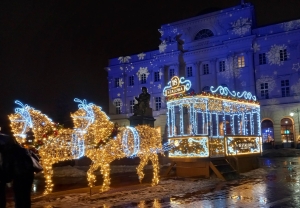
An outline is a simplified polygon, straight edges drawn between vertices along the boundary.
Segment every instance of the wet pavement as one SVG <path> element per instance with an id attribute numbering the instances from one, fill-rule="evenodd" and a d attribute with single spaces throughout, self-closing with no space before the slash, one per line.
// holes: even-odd
<path id="1" fill-rule="evenodd" d="M 147 207 L 201 207 L 205 208 L 216 207 L 278 207 L 300 207 L 300 186 L 299 182 L 300 178 L 300 158 L 298 157 L 290 158 L 274 158 L 270 159 L 266 158 L 261 158 L 261 168 L 265 169 L 267 174 L 259 175 L 253 175 L 249 177 L 241 175 L 241 179 L 239 180 L 228 182 L 222 182 L 216 186 L 207 189 L 201 190 L 191 193 L 184 193 L 168 198 L 158 199 L 144 202 L 127 204 L 119 206 L 114 206 L 115 208 L 120 207 L 143 207 L 144 204 Z"/>
<path id="2" fill-rule="evenodd" d="M 279 158 L 260 158 L 262 171 L 254 172 L 254 174 L 242 174 L 239 180 L 224 182 L 220 182 L 216 185 L 209 187 L 202 188 L 202 187 L 192 192 L 186 193 L 175 194 L 170 197 L 161 197 L 150 200 L 127 203 L 116 206 L 110 206 L 115 208 L 122 207 L 205 207 L 203 208 L 215 207 L 300 207 L 300 157 L 283 157 Z M 87 186 L 86 178 L 80 178 L 54 178 L 55 185 L 53 197 L 70 193 L 87 193 L 89 188 L 79 189 Z M 122 173 L 112 174 L 112 186 L 116 190 L 121 187 L 138 187 L 139 184 L 137 174 L 133 173 Z M 44 183 L 40 179 L 36 179 L 33 188 L 33 198 L 37 197 L 34 204 L 38 205 L 38 199 L 43 190 Z M 150 184 L 152 176 L 151 170 L 146 170 L 146 177 L 142 183 Z M 101 176 L 97 176 L 98 180 L 96 185 L 102 184 Z M 92 195 L 97 192 L 99 187 L 92 191 Z M 103 206 L 95 204 L 93 207 L 103 207 Z M 56 208 L 61 206 L 52 206 Z M 51 208 L 51 206 L 46 207 Z"/>
<path id="3" fill-rule="evenodd" d="M 172 197 L 169 203 L 171 207 L 178 207 L 171 204 L 193 207 L 300 207 L 300 197 L 299 192 L 300 188 L 299 184 L 300 174 L 300 157 L 296 158 L 272 158 L 274 159 L 261 158 L 261 167 L 267 171 L 263 178 L 259 175 L 252 175 L 251 178 L 243 177 L 239 180 L 220 184 L 216 187 L 206 193 L 202 191 L 193 193 L 179 195 Z"/>

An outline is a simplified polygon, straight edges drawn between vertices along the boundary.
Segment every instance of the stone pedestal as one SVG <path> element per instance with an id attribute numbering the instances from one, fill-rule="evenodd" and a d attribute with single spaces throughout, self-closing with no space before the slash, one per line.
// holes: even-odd
<path id="1" fill-rule="evenodd" d="M 153 118 L 155 117 L 149 116 L 132 116 L 129 118 L 130 124 L 131 125 L 129 126 L 134 127 L 138 125 L 147 125 L 151 127 L 154 127 L 154 121 L 157 120 Z"/>

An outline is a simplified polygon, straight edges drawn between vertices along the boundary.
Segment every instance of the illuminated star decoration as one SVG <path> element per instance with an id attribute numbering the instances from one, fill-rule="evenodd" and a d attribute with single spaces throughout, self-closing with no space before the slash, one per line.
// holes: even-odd
<path id="1" fill-rule="evenodd" d="M 252 47 L 252 48 L 254 52 L 255 53 L 259 51 L 260 51 L 260 45 L 255 42 Z"/>
<path id="2" fill-rule="evenodd" d="M 159 52 L 162 53 L 166 50 L 167 46 L 167 44 L 165 40 L 164 41 L 163 40 L 159 46 Z"/>
<path id="3" fill-rule="evenodd" d="M 231 23 L 233 33 L 241 36 L 245 34 L 249 31 L 250 31 L 252 23 L 251 19 L 247 18 L 241 18 L 236 21 Z"/>
<path id="4" fill-rule="evenodd" d="M 284 62 L 285 61 L 281 60 L 280 51 L 283 51 L 287 49 L 287 46 L 283 44 L 284 45 L 279 45 L 273 44 L 275 45 L 272 45 L 270 49 L 266 54 L 268 61 L 269 64 L 272 65 L 276 65 L 280 66 L 284 64 Z M 288 59 L 290 55 L 288 52 L 287 55 L 286 53 L 287 59 Z"/>
<path id="5" fill-rule="evenodd" d="M 118 59 L 120 62 L 121 63 L 129 63 L 129 60 L 132 58 L 129 56 L 121 57 L 123 56 L 119 57 Z"/>
<path id="6" fill-rule="evenodd" d="M 145 53 L 141 53 L 137 55 L 139 60 L 143 60 L 146 55 Z"/>
<path id="7" fill-rule="evenodd" d="M 136 74 L 138 77 L 140 82 L 142 78 L 142 76 L 145 76 L 146 80 L 147 79 L 150 73 L 149 72 L 147 67 L 140 67 L 140 68 Z"/>
<path id="8" fill-rule="evenodd" d="M 300 68 L 300 63 L 296 63 L 295 65 L 294 63 L 292 69 L 296 71 L 298 71 Z"/>

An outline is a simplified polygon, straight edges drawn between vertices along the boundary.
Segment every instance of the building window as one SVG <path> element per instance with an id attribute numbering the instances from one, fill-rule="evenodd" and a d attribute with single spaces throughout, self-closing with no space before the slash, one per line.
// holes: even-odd
<path id="1" fill-rule="evenodd" d="M 238 68 L 246 67 L 245 66 L 245 61 L 244 56 L 239 56 L 238 59 Z"/>
<path id="2" fill-rule="evenodd" d="M 286 97 L 290 96 L 290 95 L 289 80 L 281 80 L 281 87 L 282 97 Z"/>
<path id="3" fill-rule="evenodd" d="M 174 75 L 175 77 L 175 70 L 174 69 L 170 69 L 169 72 L 169 76 L 171 79 Z"/>
<path id="4" fill-rule="evenodd" d="M 202 39 L 214 36 L 213 32 L 211 30 L 207 29 L 203 29 L 201 30 L 196 34 L 195 39 L 195 40 Z"/>
<path id="5" fill-rule="evenodd" d="M 204 75 L 209 74 L 209 65 L 208 64 L 204 64 L 203 67 L 203 73 Z"/>
<path id="6" fill-rule="evenodd" d="M 134 76 L 129 76 L 129 86 L 133 86 L 134 84 Z"/>
<path id="7" fill-rule="evenodd" d="M 266 63 L 266 54 L 265 53 L 261 53 L 260 55 L 259 53 L 259 65 L 267 64 Z"/>
<path id="8" fill-rule="evenodd" d="M 224 72 L 225 70 L 225 61 L 220 61 L 219 64 L 219 72 Z"/>
<path id="9" fill-rule="evenodd" d="M 269 98 L 268 89 L 268 83 L 262 83 L 261 86 L 261 97 L 267 99 Z"/>
<path id="10" fill-rule="evenodd" d="M 116 110 L 116 114 L 121 114 L 121 102 L 119 101 L 115 101 Z"/>
<path id="11" fill-rule="evenodd" d="M 287 51 L 285 48 L 284 50 L 280 50 L 280 61 L 287 61 Z"/>
<path id="12" fill-rule="evenodd" d="M 115 87 L 120 87 L 120 79 L 119 78 L 115 78 Z"/>
<path id="13" fill-rule="evenodd" d="M 192 77 L 193 75 L 192 67 L 187 67 L 187 77 Z"/>
<path id="14" fill-rule="evenodd" d="M 156 111 L 160 110 L 161 108 L 161 97 L 155 97 L 155 107 Z"/>
<path id="15" fill-rule="evenodd" d="M 146 84 L 146 74 L 142 74 L 141 77 L 141 84 Z"/>
<path id="16" fill-rule="evenodd" d="M 134 110 L 135 100 L 130 100 L 130 113 L 134 113 Z"/>
<path id="17" fill-rule="evenodd" d="M 159 72 L 154 72 L 154 82 L 159 82 L 160 80 L 160 76 Z"/>

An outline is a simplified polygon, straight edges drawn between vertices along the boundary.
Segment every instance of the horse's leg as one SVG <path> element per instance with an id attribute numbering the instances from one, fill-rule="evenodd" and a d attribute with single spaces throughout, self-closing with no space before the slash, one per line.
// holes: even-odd
<path id="1" fill-rule="evenodd" d="M 152 183 L 151 185 L 153 186 L 158 184 L 159 180 L 159 168 L 158 155 L 156 154 L 152 154 L 150 157 L 151 163 L 152 161 L 153 170 L 153 174 Z"/>
<path id="2" fill-rule="evenodd" d="M 101 189 L 100 192 L 103 192 L 109 190 L 110 186 L 110 164 L 107 162 L 103 163 L 101 165 L 101 173 L 103 177 L 103 184 Z"/>
<path id="3" fill-rule="evenodd" d="M 143 171 L 144 167 L 147 163 L 149 159 L 148 156 L 144 155 L 143 154 L 140 158 L 140 163 L 138 167 L 137 168 L 137 175 L 138 173 L 140 184 L 142 180 L 144 178 L 144 174 Z"/>
<path id="4" fill-rule="evenodd" d="M 43 193 L 45 195 L 50 194 L 52 192 L 53 188 L 52 178 L 53 174 L 53 164 L 50 159 L 46 158 L 42 158 L 42 163 L 44 175 L 45 181 L 45 185 L 46 183 L 45 189 Z"/>
<path id="5" fill-rule="evenodd" d="M 99 168 L 99 164 L 94 162 L 93 160 L 92 163 L 90 166 L 89 170 L 87 172 L 87 178 L 89 187 L 91 188 L 95 185 L 96 179 L 96 175 L 95 177 L 94 171 L 95 171 Z"/>

